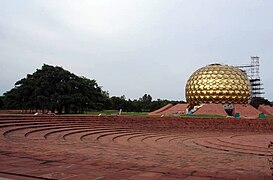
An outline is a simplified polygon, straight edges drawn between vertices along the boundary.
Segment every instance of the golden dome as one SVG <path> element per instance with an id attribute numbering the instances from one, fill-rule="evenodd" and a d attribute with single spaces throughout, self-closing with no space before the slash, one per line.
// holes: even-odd
<path id="1" fill-rule="evenodd" d="M 248 77 L 243 71 L 238 68 L 232 66 L 216 64 L 212 64 L 199 69 L 192 74 L 188 80 L 186 86 L 186 99 L 189 104 L 194 105 L 205 103 L 221 103 L 223 104 L 228 103 L 232 103 L 245 104 L 249 101 L 251 93 L 250 83 Z"/>

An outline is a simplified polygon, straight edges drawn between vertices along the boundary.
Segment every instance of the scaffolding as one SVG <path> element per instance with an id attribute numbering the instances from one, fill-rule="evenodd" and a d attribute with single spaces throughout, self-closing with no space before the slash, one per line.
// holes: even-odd
<path id="1" fill-rule="evenodd" d="M 260 97 L 262 97 L 263 93 L 264 94 L 263 90 L 265 89 L 261 86 L 263 85 L 261 81 L 259 73 L 260 73 L 259 57 L 257 56 L 252 56 L 250 65 L 247 65 L 235 66 L 241 69 L 247 74 L 250 81 L 251 87 L 251 98 Z"/>

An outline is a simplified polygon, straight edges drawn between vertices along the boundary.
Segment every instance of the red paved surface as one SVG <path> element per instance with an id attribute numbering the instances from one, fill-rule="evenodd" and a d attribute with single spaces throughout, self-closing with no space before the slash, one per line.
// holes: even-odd
<path id="1" fill-rule="evenodd" d="M 227 114 L 224 109 L 222 104 L 204 104 L 201 108 L 197 110 L 194 114 L 201 114 L 212 115 L 216 115 L 227 116 Z"/>
<path id="2" fill-rule="evenodd" d="M 268 105 L 260 105 L 258 109 L 260 111 L 267 115 L 273 115 L 273 107 L 272 107 Z"/>
<path id="3" fill-rule="evenodd" d="M 9 116 L 0 116 L 0 177 L 15 179 L 132 179 L 171 179 L 198 179 L 202 180 L 213 179 L 272 179 L 271 173 L 268 162 L 270 155 L 267 145 L 273 140 L 273 120 L 223 119 L 191 119 L 148 117 L 65 117 L 59 116 L 45 117 L 23 116 L 19 117 Z"/>
<path id="4" fill-rule="evenodd" d="M 181 114 L 185 113 L 186 109 L 189 105 L 190 104 L 177 104 L 161 112 L 160 114 L 166 115 L 177 114 Z"/>
<path id="5" fill-rule="evenodd" d="M 262 111 L 260 111 L 252 106 L 248 104 L 234 104 L 234 114 L 237 113 L 239 113 L 242 119 L 243 118 L 258 118 L 258 117 L 261 112 Z"/>
<path id="6" fill-rule="evenodd" d="M 157 115 L 166 110 L 174 106 L 172 104 L 168 104 L 162 107 L 161 108 L 149 113 L 149 115 Z"/>

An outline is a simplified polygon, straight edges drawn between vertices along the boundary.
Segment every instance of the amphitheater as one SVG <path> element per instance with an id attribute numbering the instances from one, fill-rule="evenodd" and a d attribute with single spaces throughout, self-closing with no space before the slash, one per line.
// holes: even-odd
<path id="1" fill-rule="evenodd" d="M 0 115 L 0 179 L 111 179 L 167 179 L 171 180 L 178 179 L 198 179 L 202 180 L 213 179 L 272 179 L 270 166 L 271 152 L 268 145 L 273 138 L 273 120 L 259 119 L 214 119 L 166 117 L 162 117 L 90 116 L 28 116 Z"/>
<path id="2" fill-rule="evenodd" d="M 257 109 L 247 104 L 254 93 L 255 85 L 251 88 L 249 79 L 243 71 L 235 67 L 217 64 L 211 64 L 196 71 L 189 79 L 186 86 L 186 94 L 187 104 L 169 104 L 159 109 L 149 113 L 149 116 L 67 116 L 55 115 L 29 115 L 23 114 L 15 115 L 16 111 L 12 111 L 7 114 L 0 113 L 0 179 L 17 179 L 21 180 L 38 179 L 95 179 L 118 180 L 122 179 L 135 180 L 171 180 L 180 179 L 191 180 L 242 179 L 272 179 L 273 158 L 273 120 L 265 118 L 273 116 L 273 107 L 262 105 Z M 199 115 L 210 115 L 205 118 Z M 180 116 L 187 113 L 189 116 Z"/>

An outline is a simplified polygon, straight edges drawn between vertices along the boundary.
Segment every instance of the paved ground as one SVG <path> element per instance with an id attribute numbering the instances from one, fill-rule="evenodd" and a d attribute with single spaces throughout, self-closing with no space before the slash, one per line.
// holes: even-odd
<path id="1" fill-rule="evenodd" d="M 268 105 L 260 105 L 258 109 L 259 110 L 265 114 L 265 115 L 269 115 L 273 116 L 273 107 L 272 107 Z"/>
<path id="2" fill-rule="evenodd" d="M 208 119 L 204 120 L 161 118 L 107 117 L 26 117 L 0 116 L 0 178 L 15 179 L 129 179 L 148 179 L 174 180 L 179 179 L 198 179 L 202 180 L 217 179 L 272 179 L 271 172 L 268 162 L 270 154 L 268 147 L 269 141 L 273 140 L 273 123 L 266 120 L 246 120 Z"/>

